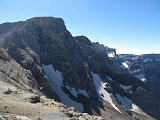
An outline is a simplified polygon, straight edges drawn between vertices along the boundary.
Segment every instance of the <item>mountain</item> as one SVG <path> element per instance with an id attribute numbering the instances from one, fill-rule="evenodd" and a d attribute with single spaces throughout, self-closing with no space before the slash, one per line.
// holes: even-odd
<path id="1" fill-rule="evenodd" d="M 141 58 L 141 56 L 127 55 L 116 55 L 116 49 L 108 47 L 98 43 L 92 43 L 86 36 L 78 36 L 74 37 L 66 28 L 63 19 L 51 17 L 36 17 L 27 20 L 13 23 L 6 23 L 0 24 L 0 71 L 1 83 L 5 85 L 1 87 L 1 95 L 7 99 L 0 99 L 1 103 L 5 102 L 7 109 L 13 106 L 16 108 L 5 111 L 4 104 L 0 104 L 0 113 L 12 115 L 12 114 L 23 115 L 31 119 L 35 119 L 35 116 L 39 116 L 39 119 L 47 119 L 47 120 L 55 115 L 59 115 L 56 119 L 60 117 L 63 119 L 79 119 L 77 120 L 86 119 L 127 120 L 151 120 L 160 119 L 159 95 L 156 82 L 158 83 L 158 76 L 154 82 L 156 70 L 158 75 L 159 74 L 155 67 L 150 68 L 150 62 L 148 66 L 148 72 L 144 71 L 145 65 L 141 68 L 136 67 L 135 62 L 141 67 L 141 62 L 138 60 L 133 63 L 132 58 L 136 57 Z M 39 113 L 31 114 L 30 111 L 19 112 L 20 106 L 17 106 L 18 102 L 24 105 L 28 109 L 27 105 L 33 107 L 33 111 L 37 110 L 32 106 L 42 104 Z M 150 81 L 152 85 L 143 80 L 135 75 L 137 75 L 144 74 L 145 78 L 151 77 Z M 10 88 L 18 89 L 18 94 L 14 95 L 16 92 L 8 87 L 13 86 Z M 137 70 L 142 69 L 142 74 L 139 70 L 139 73 L 135 74 L 133 70 Z M 133 65 L 129 66 L 126 62 L 127 60 Z M 148 74 L 149 70 L 151 70 L 153 74 Z M 52 105 L 57 109 L 53 111 Z M 5 87 L 8 91 L 3 91 Z M 45 97 L 45 101 L 40 99 Z M 151 66 L 155 66 L 154 62 Z M 49 108 L 49 112 L 45 111 Z M 103 116 L 101 117 L 95 117 L 97 116 Z M 12 101 L 11 103 L 7 101 Z"/>
<path id="2" fill-rule="evenodd" d="M 159 91 L 160 91 L 159 87 L 160 83 L 159 78 L 160 80 L 160 74 L 159 70 L 160 66 L 160 55 L 158 54 L 145 54 L 143 55 L 119 55 L 117 60 L 113 62 L 114 66 L 118 66 L 120 67 L 115 67 L 116 70 L 124 73 L 128 73 L 144 82 L 145 86 L 146 87 L 140 88 L 146 91 L 145 92 L 145 93 L 139 95 L 137 94 L 134 99 L 137 101 L 137 105 L 141 106 L 142 109 L 152 116 L 153 116 L 159 119 L 160 104 L 159 99 L 160 101 L 160 95 Z M 141 100 L 142 99 L 144 100 Z"/>

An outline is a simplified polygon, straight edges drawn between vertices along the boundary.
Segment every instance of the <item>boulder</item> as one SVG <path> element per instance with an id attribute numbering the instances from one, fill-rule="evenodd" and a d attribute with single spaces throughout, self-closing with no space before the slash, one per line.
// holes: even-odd
<path id="1" fill-rule="evenodd" d="M 32 95 L 28 97 L 29 102 L 34 103 L 39 103 L 40 101 L 40 96 L 36 94 L 32 94 Z"/>
<path id="2" fill-rule="evenodd" d="M 13 92 L 11 88 L 9 88 L 2 93 L 6 94 L 11 94 Z"/>

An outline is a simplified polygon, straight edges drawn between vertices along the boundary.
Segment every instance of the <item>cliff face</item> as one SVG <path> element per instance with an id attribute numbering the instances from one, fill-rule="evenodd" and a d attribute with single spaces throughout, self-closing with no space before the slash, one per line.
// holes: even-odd
<path id="1" fill-rule="evenodd" d="M 1 38 L 1 41 L 4 41 L 2 47 L 8 49 L 8 53 L 19 63 L 25 68 L 32 71 L 33 75 L 35 70 L 43 64 L 52 64 L 55 68 L 63 73 L 65 82 L 66 82 L 80 88 L 87 89 L 92 93 L 95 94 L 95 92 L 92 85 L 87 83 L 91 81 L 89 69 L 90 67 L 94 71 L 100 73 L 107 72 L 108 68 L 107 66 L 107 62 L 103 61 L 97 53 L 92 47 L 91 41 L 87 41 L 82 37 L 73 37 L 67 30 L 62 19 L 56 18 L 33 18 L 24 22 L 17 23 L 15 26 L 11 27 L 11 31 L 9 28 L 9 32 L 5 37 Z M 103 69 L 105 66 L 107 69 Z"/>
<path id="2" fill-rule="evenodd" d="M 28 90 L 33 89 L 39 94 L 45 94 L 47 97 L 52 98 L 65 104 L 68 106 L 72 106 L 76 108 L 79 112 L 88 112 L 89 114 L 102 115 L 106 119 L 143 119 L 154 119 L 146 115 L 142 115 L 143 107 L 134 109 L 134 95 L 139 95 L 138 88 L 140 87 L 146 90 L 147 89 L 144 82 L 133 76 L 128 73 L 119 72 L 114 69 L 114 65 L 119 65 L 117 64 L 113 64 L 108 54 L 112 52 L 116 55 L 115 49 L 111 49 L 98 43 L 92 43 L 88 38 L 84 36 L 80 36 L 74 37 L 71 34 L 66 28 L 63 20 L 59 18 L 47 17 L 36 17 L 28 20 L 14 23 L 5 23 L 0 25 L 0 44 L 2 51 L 0 58 L 2 62 L 1 72 L 6 72 L 5 76 L 8 75 L 10 83 L 16 82 L 16 84 L 22 83 L 21 88 Z M 20 77 L 14 77 L 18 75 L 16 74 L 20 74 Z M 21 76 L 27 76 L 26 78 L 22 78 Z M 23 87 L 26 83 L 28 87 Z M 11 69 L 15 69 L 13 73 Z M 153 117 L 158 118 L 158 117 L 153 115 Z M 115 55 L 114 60 L 117 59 Z M 12 65 L 12 68 L 8 67 Z M 11 71 L 8 74 L 7 71 Z M 15 71 L 20 71 L 19 73 Z M 4 61 L 6 61 L 4 65 Z M 6 67 L 2 66 L 6 65 Z"/>
<path id="3" fill-rule="evenodd" d="M 4 82 L 8 82 L 8 81 L 22 89 L 32 90 L 36 92 L 37 91 L 38 91 L 39 86 L 38 84 L 32 75 L 33 74 L 29 71 L 25 69 L 13 59 L 12 59 L 4 49 L 1 49 L 0 52 L 0 67 L 1 65 L 0 69 L 1 75 L 0 73 L 1 77 L 0 75 L 1 80 L 6 81 Z M 21 80 L 22 79 L 24 80 Z"/>
<path id="4" fill-rule="evenodd" d="M 137 105 L 139 105 L 144 111 L 153 116 L 159 119 L 160 103 L 159 104 L 160 96 L 160 91 L 159 87 L 160 83 L 159 78 L 160 80 L 160 74 L 159 70 L 160 66 L 160 55 L 158 54 L 146 54 L 142 55 L 119 55 L 118 59 L 112 63 L 116 66 L 115 69 L 120 72 L 124 73 L 128 73 L 142 81 L 144 83 L 143 87 L 136 87 L 138 88 L 136 93 L 134 94 L 133 99 Z"/>

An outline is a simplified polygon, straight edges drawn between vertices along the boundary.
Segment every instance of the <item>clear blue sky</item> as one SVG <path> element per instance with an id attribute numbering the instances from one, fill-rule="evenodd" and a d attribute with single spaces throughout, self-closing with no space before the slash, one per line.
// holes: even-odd
<path id="1" fill-rule="evenodd" d="M 160 0 L 0 0 L 0 23 L 7 22 L 11 22 L 16 21 L 25 20 L 32 17 L 39 16 L 49 16 L 60 17 L 64 19 L 67 29 L 71 32 L 73 36 L 80 35 L 84 35 L 88 37 L 92 42 L 97 41 L 107 46 L 116 48 L 118 53 L 133 53 L 137 54 L 146 53 L 160 53 Z"/>

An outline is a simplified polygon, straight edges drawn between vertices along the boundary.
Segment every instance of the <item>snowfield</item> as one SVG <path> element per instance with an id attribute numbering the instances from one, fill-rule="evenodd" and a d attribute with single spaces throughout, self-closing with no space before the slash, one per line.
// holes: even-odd
<path id="1" fill-rule="evenodd" d="M 91 73 L 93 77 L 94 84 L 96 88 L 97 93 L 99 97 L 99 99 L 100 101 L 105 100 L 109 102 L 113 107 L 114 108 L 118 111 L 120 112 L 120 111 L 113 102 L 110 96 L 110 95 L 105 89 L 106 86 L 105 85 L 106 83 L 102 81 L 102 80 L 98 74 L 94 74 L 92 71 Z"/>
<path id="2" fill-rule="evenodd" d="M 134 104 L 131 99 L 129 99 L 126 97 L 121 96 L 120 94 L 116 93 L 116 96 L 120 102 L 121 102 L 124 107 L 130 110 L 134 110 L 133 111 L 137 109 L 139 109 L 137 105 Z"/>
<path id="3" fill-rule="evenodd" d="M 144 74 L 140 74 L 135 76 L 136 77 L 142 81 L 145 82 L 147 79 L 143 76 L 146 76 Z"/>
<path id="4" fill-rule="evenodd" d="M 83 112 L 84 110 L 83 105 L 80 103 L 78 103 L 68 97 L 67 94 L 64 93 L 62 89 L 63 85 L 64 87 L 63 82 L 62 74 L 57 70 L 53 70 L 55 69 L 51 66 L 53 65 L 42 65 L 43 70 L 46 74 L 48 78 L 53 89 L 60 98 L 62 103 L 70 107 L 74 107 L 73 106 L 80 112 Z M 71 92 L 76 96 L 76 92 L 74 91 Z"/>
<path id="5" fill-rule="evenodd" d="M 142 61 L 144 62 L 152 62 L 154 60 L 147 58 Z"/>
<path id="6" fill-rule="evenodd" d="M 84 96 L 89 98 L 90 97 L 86 91 L 86 90 L 77 89 L 76 91 L 76 89 L 72 87 L 66 86 L 66 87 L 70 92 L 70 93 L 76 97 L 77 97 L 78 93 L 79 94 L 85 95 Z"/>

